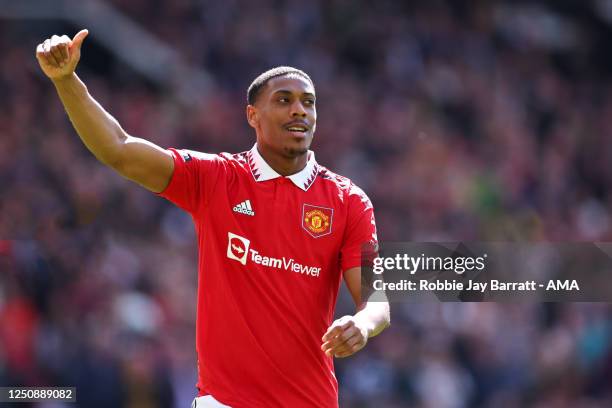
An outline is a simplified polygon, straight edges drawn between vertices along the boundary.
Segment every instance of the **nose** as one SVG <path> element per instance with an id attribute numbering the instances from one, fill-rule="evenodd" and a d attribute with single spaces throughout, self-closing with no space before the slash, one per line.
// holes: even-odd
<path id="1" fill-rule="evenodd" d="M 291 116 L 294 117 L 298 117 L 305 118 L 307 115 L 307 113 L 303 106 L 301 101 L 297 100 L 292 104 L 291 109 Z"/>

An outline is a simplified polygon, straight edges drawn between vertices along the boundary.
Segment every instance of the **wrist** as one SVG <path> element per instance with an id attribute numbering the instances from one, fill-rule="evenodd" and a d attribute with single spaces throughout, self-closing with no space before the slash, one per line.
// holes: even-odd
<path id="1" fill-rule="evenodd" d="M 359 312 L 354 315 L 354 320 L 355 324 L 363 334 L 367 338 L 371 337 L 375 329 L 370 319 L 363 313 Z"/>
<path id="2" fill-rule="evenodd" d="M 56 86 L 65 84 L 76 79 L 76 75 L 73 71 L 69 74 L 53 78 L 51 78 L 51 80 Z"/>

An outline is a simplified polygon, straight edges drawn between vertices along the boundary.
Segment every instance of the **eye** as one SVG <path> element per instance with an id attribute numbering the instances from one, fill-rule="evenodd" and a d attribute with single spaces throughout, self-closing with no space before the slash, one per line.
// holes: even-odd
<path id="1" fill-rule="evenodd" d="M 313 99 L 306 99 L 305 101 L 304 99 L 304 104 L 309 106 L 313 106 L 315 104 L 315 100 Z"/>
<path id="2" fill-rule="evenodd" d="M 290 98 L 282 96 L 284 97 L 279 97 L 278 101 L 281 103 L 288 103 Z"/>

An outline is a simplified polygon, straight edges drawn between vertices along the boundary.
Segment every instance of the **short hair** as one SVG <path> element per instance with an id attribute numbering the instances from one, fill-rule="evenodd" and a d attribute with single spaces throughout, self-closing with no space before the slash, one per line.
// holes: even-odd
<path id="1" fill-rule="evenodd" d="M 264 72 L 254 79 L 247 91 L 247 102 L 251 105 L 255 104 L 260 92 L 269 81 L 274 78 L 287 75 L 292 76 L 300 76 L 306 80 L 314 87 L 314 83 L 307 73 L 301 70 L 290 66 L 278 66 Z"/>

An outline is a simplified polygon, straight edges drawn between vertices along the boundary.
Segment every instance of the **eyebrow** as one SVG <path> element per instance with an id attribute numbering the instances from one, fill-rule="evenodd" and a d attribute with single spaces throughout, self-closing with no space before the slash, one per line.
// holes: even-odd
<path id="1" fill-rule="evenodd" d="M 289 90 L 282 89 L 280 90 L 274 91 L 273 95 L 274 94 L 291 94 L 293 93 Z M 308 92 L 305 92 L 301 94 L 304 96 L 309 96 L 314 97 L 316 96 L 312 93 Z"/>

